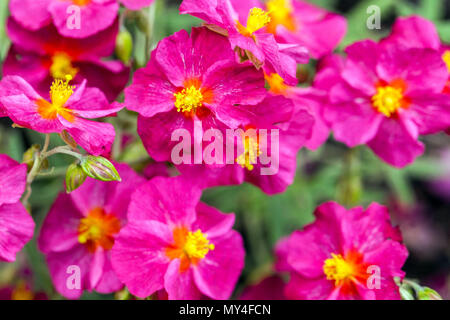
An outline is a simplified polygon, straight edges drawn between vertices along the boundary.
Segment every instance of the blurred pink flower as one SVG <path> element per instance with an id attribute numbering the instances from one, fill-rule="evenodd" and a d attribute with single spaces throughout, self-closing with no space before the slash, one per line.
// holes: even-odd
<path id="1" fill-rule="evenodd" d="M 66 298 L 75 299 L 79 298 L 84 290 L 95 291 L 102 293 L 110 293 L 118 290 L 123 286 L 112 269 L 110 258 L 110 251 L 120 230 L 126 223 L 126 215 L 132 192 L 141 184 L 145 182 L 145 179 L 136 174 L 127 164 L 116 164 L 117 169 L 123 182 L 103 182 L 88 178 L 81 187 L 69 194 L 62 193 L 57 198 L 45 219 L 38 240 L 40 250 L 45 254 L 54 286 L 58 292 Z M 80 273 L 80 288 L 72 288 L 67 286 L 68 272 L 70 266 L 78 266 Z"/>
<path id="2" fill-rule="evenodd" d="M 95 34 L 105 29 L 111 25 L 117 17 L 119 8 L 119 2 L 123 3 L 128 8 L 134 10 L 138 10 L 151 4 L 154 0 L 60 0 L 11 0 L 9 4 L 11 15 L 24 27 L 32 31 L 34 31 L 53 23 L 57 28 L 59 33 L 65 37 L 80 38 L 84 38 Z M 76 13 L 72 8 L 79 7 L 79 26 L 72 24 L 77 20 L 72 21 Z"/>
<path id="3" fill-rule="evenodd" d="M 282 278 L 276 275 L 262 279 L 259 283 L 246 287 L 240 297 L 240 300 L 286 300 L 284 293 L 285 284 Z"/>
<path id="4" fill-rule="evenodd" d="M 298 81 L 296 75 L 297 67 L 297 63 L 307 63 L 309 57 L 308 50 L 303 46 L 296 42 L 290 43 L 278 43 L 272 33 L 268 32 L 266 28 L 271 20 L 269 13 L 258 7 L 249 7 L 245 1 L 241 1 L 234 3 L 229 0 L 184 0 L 180 7 L 181 14 L 190 14 L 206 21 L 210 28 L 228 37 L 232 50 L 238 49 L 239 55 L 243 57 L 247 56 L 258 68 L 263 66 L 265 71 L 269 73 L 276 72 L 290 85 L 296 85 Z"/>
<path id="5" fill-rule="evenodd" d="M 367 210 L 358 207 L 348 210 L 333 201 L 320 205 L 315 212 L 316 220 L 301 231 L 296 231 L 288 237 L 281 240 L 278 244 L 276 250 L 278 258 L 277 268 L 281 271 L 287 271 L 290 275 L 290 281 L 285 289 L 286 296 L 290 299 L 339 299 L 362 299 L 367 300 L 400 299 L 399 289 L 394 281 L 394 277 L 403 278 L 404 273 L 401 269 L 408 255 L 406 247 L 401 244 L 401 236 L 398 229 L 393 228 L 390 224 L 389 214 L 387 208 L 374 203 L 369 206 Z M 369 268 L 378 268 L 379 273 L 373 271 Z"/>
<path id="6" fill-rule="evenodd" d="M 424 152 L 424 145 L 418 139 L 419 135 L 433 134 L 443 130 L 450 126 L 450 99 L 442 92 L 448 78 L 448 72 L 441 56 L 436 51 L 428 49 L 406 49 L 399 46 L 383 46 L 371 40 L 363 40 L 346 48 L 347 58 L 336 56 L 329 56 L 322 60 L 314 84 L 317 89 L 329 92 L 329 98 L 323 112 L 325 119 L 331 126 L 335 139 L 344 143 L 350 147 L 363 144 L 368 145 L 376 155 L 389 164 L 401 168 L 411 163 Z"/>
<path id="7" fill-rule="evenodd" d="M 121 230 L 112 251 L 112 264 L 120 280 L 123 281 L 132 294 L 142 298 L 147 297 L 162 289 L 167 291 L 169 299 L 199 299 L 205 296 L 215 299 L 229 299 L 244 265 L 244 250 L 241 236 L 235 231 L 231 229 L 234 223 L 234 214 L 226 215 L 215 209 L 200 202 L 201 190 L 180 177 L 172 178 L 156 177 L 138 189 L 133 195 L 128 214 L 129 224 Z"/>
<path id="8" fill-rule="evenodd" d="M 23 78 L 16 76 L 5 76 L 0 83 L 0 92 L 4 92 L 0 98 L 0 102 L 9 117 L 18 125 L 43 133 L 60 133 L 65 130 L 71 135 L 73 139 L 89 153 L 95 155 L 101 155 L 106 154 L 110 151 L 115 135 L 114 127 L 108 123 L 88 121 L 84 118 L 97 118 L 110 115 L 122 109 L 116 105 L 110 105 L 101 91 L 96 88 L 86 88 L 86 80 L 77 88 L 69 85 L 70 75 L 66 81 L 55 79 L 50 90 L 51 101 L 44 100 Z"/>
<path id="9" fill-rule="evenodd" d="M 12 44 L 7 57 L 4 62 L 2 70 L 4 75 L 19 75 L 29 82 L 42 97 L 49 97 L 49 88 L 54 79 L 65 79 L 65 75 L 71 75 L 76 85 L 87 79 L 90 86 L 96 87 L 103 91 L 110 102 L 114 101 L 128 82 L 130 69 L 124 66 L 122 62 L 115 60 L 105 60 L 104 58 L 113 54 L 118 30 L 118 19 L 106 29 L 92 36 L 82 39 L 76 39 L 66 38 L 58 34 L 54 25 L 49 25 L 35 31 L 31 31 L 26 29 L 10 17 L 7 22 L 7 32 Z"/>
<path id="10" fill-rule="evenodd" d="M 0 261 L 12 262 L 15 261 L 16 255 L 33 236 L 35 224 L 31 216 L 20 202 L 20 199 L 24 191 L 26 186 L 27 168 L 26 164 L 20 164 L 6 155 L 1 154 L 0 157 L 0 249 Z"/>

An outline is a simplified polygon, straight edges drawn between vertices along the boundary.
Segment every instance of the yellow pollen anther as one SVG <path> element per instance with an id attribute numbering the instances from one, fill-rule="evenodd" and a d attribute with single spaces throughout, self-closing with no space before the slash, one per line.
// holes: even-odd
<path id="1" fill-rule="evenodd" d="M 205 257 L 208 252 L 215 249 L 215 245 L 210 243 L 210 242 L 206 237 L 201 231 L 202 230 L 198 230 L 194 232 L 188 232 L 185 244 L 184 245 L 183 250 L 189 258 L 201 259 Z"/>
<path id="2" fill-rule="evenodd" d="M 372 98 L 372 103 L 374 108 L 379 112 L 383 113 L 387 117 L 391 117 L 395 113 L 396 113 L 398 109 L 402 107 L 402 102 L 404 98 L 403 91 L 401 88 L 396 88 L 392 86 L 386 86 L 382 87 L 378 87 L 377 92 Z"/>
<path id="3" fill-rule="evenodd" d="M 244 136 L 243 140 L 244 144 L 244 150 L 245 150 L 242 154 L 237 157 L 236 161 L 242 168 L 246 168 L 247 170 L 251 171 L 254 169 L 254 165 L 255 163 L 256 165 L 258 156 L 260 156 L 262 152 L 260 151 L 259 146 L 259 145 L 256 139 L 252 137 Z"/>
<path id="4" fill-rule="evenodd" d="M 268 32 L 275 33 L 278 25 L 283 25 L 287 30 L 293 31 L 297 28 L 292 14 L 293 10 L 292 5 L 290 0 L 269 0 L 266 5 L 271 18 L 270 24 L 268 26 Z"/>
<path id="5" fill-rule="evenodd" d="M 450 72 L 450 50 L 446 50 L 443 55 L 442 57 L 447 66 L 449 74 Z"/>
<path id="6" fill-rule="evenodd" d="M 195 109 L 202 106 L 203 98 L 201 91 L 194 86 L 190 86 L 189 88 L 185 88 L 180 92 L 174 94 L 176 100 L 175 102 L 175 106 L 178 112 L 182 111 L 183 112 L 190 112 Z"/>
<path id="7" fill-rule="evenodd" d="M 341 254 L 335 255 L 337 254 L 331 253 L 332 258 L 326 259 L 323 266 L 323 270 L 328 280 L 335 280 L 335 286 L 340 286 L 345 280 L 350 279 L 354 276 L 355 273 L 354 266 L 346 261 L 344 259 Z"/>
<path id="8" fill-rule="evenodd" d="M 66 75 L 70 75 L 73 79 L 75 77 L 79 70 L 79 69 L 72 66 L 71 60 L 69 56 L 65 53 L 56 53 L 52 58 L 52 63 L 50 67 L 50 72 L 53 78 L 56 79 L 65 79 Z"/>
<path id="9" fill-rule="evenodd" d="M 253 33 L 263 28 L 269 24 L 271 20 L 269 13 L 260 8 L 255 7 L 250 10 L 249 15 L 247 19 L 247 24 L 245 28 L 240 22 L 237 22 L 237 29 L 242 35 L 250 37 L 253 36 Z"/>

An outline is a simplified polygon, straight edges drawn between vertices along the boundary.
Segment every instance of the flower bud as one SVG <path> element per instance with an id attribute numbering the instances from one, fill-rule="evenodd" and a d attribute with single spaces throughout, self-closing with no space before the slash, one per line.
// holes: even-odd
<path id="1" fill-rule="evenodd" d="M 442 298 L 436 291 L 432 289 L 427 287 L 423 287 L 423 290 L 418 292 L 418 300 L 442 300 Z"/>
<path id="2" fill-rule="evenodd" d="M 87 175 L 79 164 L 74 163 L 69 166 L 66 172 L 66 192 L 69 193 L 75 190 L 83 184 L 87 177 Z"/>
<path id="3" fill-rule="evenodd" d="M 133 46 L 133 42 L 131 34 L 125 29 L 121 31 L 120 31 L 117 37 L 116 42 L 116 46 L 115 50 L 116 54 L 121 61 L 126 64 L 128 64 L 130 60 L 132 52 Z"/>
<path id="4" fill-rule="evenodd" d="M 98 180 L 105 181 L 122 181 L 117 171 L 112 163 L 104 157 L 90 155 L 86 157 L 81 161 L 81 166 L 84 172 L 90 177 Z"/>
<path id="5" fill-rule="evenodd" d="M 28 169 L 28 171 L 32 169 L 35 160 L 37 156 L 40 149 L 40 145 L 34 144 L 23 154 L 22 163 L 26 164 Z"/>

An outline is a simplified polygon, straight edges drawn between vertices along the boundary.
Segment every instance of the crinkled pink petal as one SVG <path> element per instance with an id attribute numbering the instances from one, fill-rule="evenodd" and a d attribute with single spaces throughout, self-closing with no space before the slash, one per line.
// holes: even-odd
<path id="1" fill-rule="evenodd" d="M 285 295 L 288 299 L 293 300 L 327 300 L 334 289 L 333 282 L 328 280 L 324 277 L 312 279 L 304 278 L 295 274 L 293 274 L 289 282 L 285 288 Z"/>
<path id="2" fill-rule="evenodd" d="M 51 16 L 48 10 L 50 4 L 53 0 L 11 0 L 9 3 L 9 8 L 12 16 L 26 28 L 33 30 L 37 30 L 51 22 Z"/>
<path id="3" fill-rule="evenodd" d="M 202 294 L 197 287 L 194 279 L 194 275 L 192 269 L 188 269 L 188 271 L 180 272 L 180 259 L 173 259 L 170 263 L 164 276 L 164 286 L 168 294 L 168 300 L 198 300 L 202 298 Z"/>
<path id="4" fill-rule="evenodd" d="M 412 135 L 403 122 L 396 119 L 389 119 L 387 118 L 383 120 L 375 137 L 366 144 L 373 150 L 373 152 L 386 162 L 396 167 L 401 168 L 413 162 L 415 158 L 423 154 L 425 148 L 423 143 L 417 140 L 417 138 Z"/>
<path id="5" fill-rule="evenodd" d="M 132 197 L 128 213 L 128 217 L 130 221 L 137 220 L 153 220 L 170 225 L 168 226 L 183 225 L 188 228 L 195 219 L 195 208 L 200 199 L 201 194 L 201 190 L 197 188 L 191 188 L 189 183 L 182 177 L 169 178 L 159 177 L 158 176 L 146 183 L 136 190 Z"/>
<path id="6" fill-rule="evenodd" d="M 236 283 L 244 266 L 244 259 L 245 253 L 243 247 L 243 243 L 240 234 L 235 231 L 230 231 L 225 235 L 217 237 L 209 237 L 209 239 L 215 246 L 214 250 L 210 250 L 206 256 L 201 260 L 197 266 L 193 267 L 193 273 L 196 285 L 202 293 L 214 299 L 221 300 L 229 299 L 234 289 Z"/>
<path id="7" fill-rule="evenodd" d="M 197 217 L 191 228 L 194 230 L 200 229 L 204 234 L 206 234 L 209 239 L 222 236 L 223 235 L 230 231 L 235 221 L 235 214 L 224 214 L 215 208 L 207 205 L 203 202 L 199 202 L 196 208 Z"/>
<path id="8" fill-rule="evenodd" d="M 13 204 L 4 204 L 0 206 L 0 261 L 4 261 L 11 262 L 15 261 L 16 255 L 24 246 L 28 241 L 32 240 L 35 224 L 30 214 L 26 210 L 21 203 L 18 202 Z"/>
<path id="9" fill-rule="evenodd" d="M 75 202 L 71 195 L 64 194 L 60 194 L 52 206 L 43 223 L 38 240 L 39 249 L 45 253 L 66 251 L 71 249 L 76 245 L 78 245 L 78 228 L 80 221 L 84 216 L 75 206 Z M 95 194 L 91 194 L 90 197 L 96 196 Z"/>
<path id="10" fill-rule="evenodd" d="M 27 173 L 27 166 L 24 164 L 20 164 L 8 156 L 0 153 L 0 187 L 1 185 L 0 194 L 0 205 L 5 204 L 10 204 L 15 203 L 19 201 L 22 195 L 25 190 Z"/>
<path id="11" fill-rule="evenodd" d="M 109 123 L 105 123 L 86 120 L 81 118 L 77 118 L 72 122 L 67 121 L 61 117 L 59 117 L 60 122 L 62 123 L 67 131 L 78 144 L 82 147 L 90 154 L 98 156 L 108 154 L 110 151 L 114 141 L 115 133 L 114 127 Z"/>
<path id="12" fill-rule="evenodd" d="M 79 7 L 80 11 L 80 28 L 72 28 L 69 19 L 71 19 L 71 15 L 67 13 L 69 7 L 73 5 L 72 3 L 64 1 L 52 1 L 49 7 L 49 11 L 52 15 L 53 21 L 60 34 L 66 37 L 75 38 L 85 38 L 105 29 L 112 24 L 117 16 L 119 5 L 117 1 L 112 0 L 107 2 L 97 3 L 93 0 L 84 6 Z"/>
<path id="13" fill-rule="evenodd" d="M 116 239 L 115 244 L 111 251 L 111 259 L 113 267 L 119 278 L 125 284 L 132 294 L 142 298 L 148 297 L 156 291 L 164 288 L 164 276 L 170 263 L 164 252 L 164 248 L 168 246 L 172 240 L 172 235 L 167 226 L 162 223 L 155 221 L 132 220 L 128 225 L 123 228 Z"/>

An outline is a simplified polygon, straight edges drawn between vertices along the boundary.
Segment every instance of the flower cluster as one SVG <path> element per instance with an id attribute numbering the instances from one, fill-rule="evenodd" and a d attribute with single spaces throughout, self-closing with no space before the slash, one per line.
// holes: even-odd
<path id="1" fill-rule="evenodd" d="M 183 0 L 179 11 L 203 20 L 203 26 L 179 31 L 163 39 L 150 51 L 147 66 L 136 69 L 127 88 L 133 63 L 112 59 L 119 30 L 123 31 L 125 13 L 152 5 L 153 0 L 10 0 L 6 31 L 12 43 L 2 68 L 4 76 L 0 83 L 0 116 L 9 118 L 15 126 L 46 134 L 44 147 L 33 146 L 24 156 L 24 164 L 20 164 L 5 155 L 0 156 L 0 260 L 10 262 L 32 237 L 35 226 L 29 202 L 33 180 L 46 170 L 47 158 L 59 153 L 75 157 L 66 174 L 66 193 L 59 194 L 45 217 L 37 239 L 39 249 L 44 254 L 55 290 L 68 299 L 79 299 L 85 290 L 116 294 L 124 287 L 136 298 L 199 299 L 230 299 L 244 267 L 245 254 L 243 237 L 234 229 L 236 215 L 224 213 L 200 200 L 203 190 L 210 187 L 251 183 L 268 195 L 282 193 L 293 183 L 298 167 L 297 155 L 303 147 L 314 151 L 323 145 L 330 135 L 350 148 L 365 144 L 384 162 L 399 169 L 408 165 L 424 152 L 425 146 L 418 137 L 450 130 L 450 47 L 442 43 L 432 23 L 418 16 L 398 19 L 388 37 L 380 41 L 364 40 L 353 43 L 341 54 L 333 53 L 347 32 L 346 18 L 303 1 L 289 0 Z M 336 202 L 327 202 L 315 209 L 315 222 L 277 242 L 274 276 L 243 293 L 243 299 L 272 289 L 271 298 L 298 299 L 400 299 L 399 284 L 406 274 L 401 270 L 408 255 L 399 230 L 391 225 L 388 209 L 376 203 L 348 210 Z M 119 153 L 121 149 L 140 140 L 152 160 L 147 169 Z M 317 72 L 310 86 L 299 86 L 298 65 L 308 63 L 310 59 L 317 60 Z M 59 134 L 65 144 L 51 149 L 50 136 L 53 132 Z M 129 136 L 114 129 L 120 121 L 127 122 L 122 128 L 133 128 Z M 121 111 L 125 119 L 100 119 L 114 116 Z M 290 277 L 287 284 L 280 278 L 281 273 Z M 137 128 L 130 123 L 137 112 Z M 120 4 L 125 7 L 119 15 Z"/>

